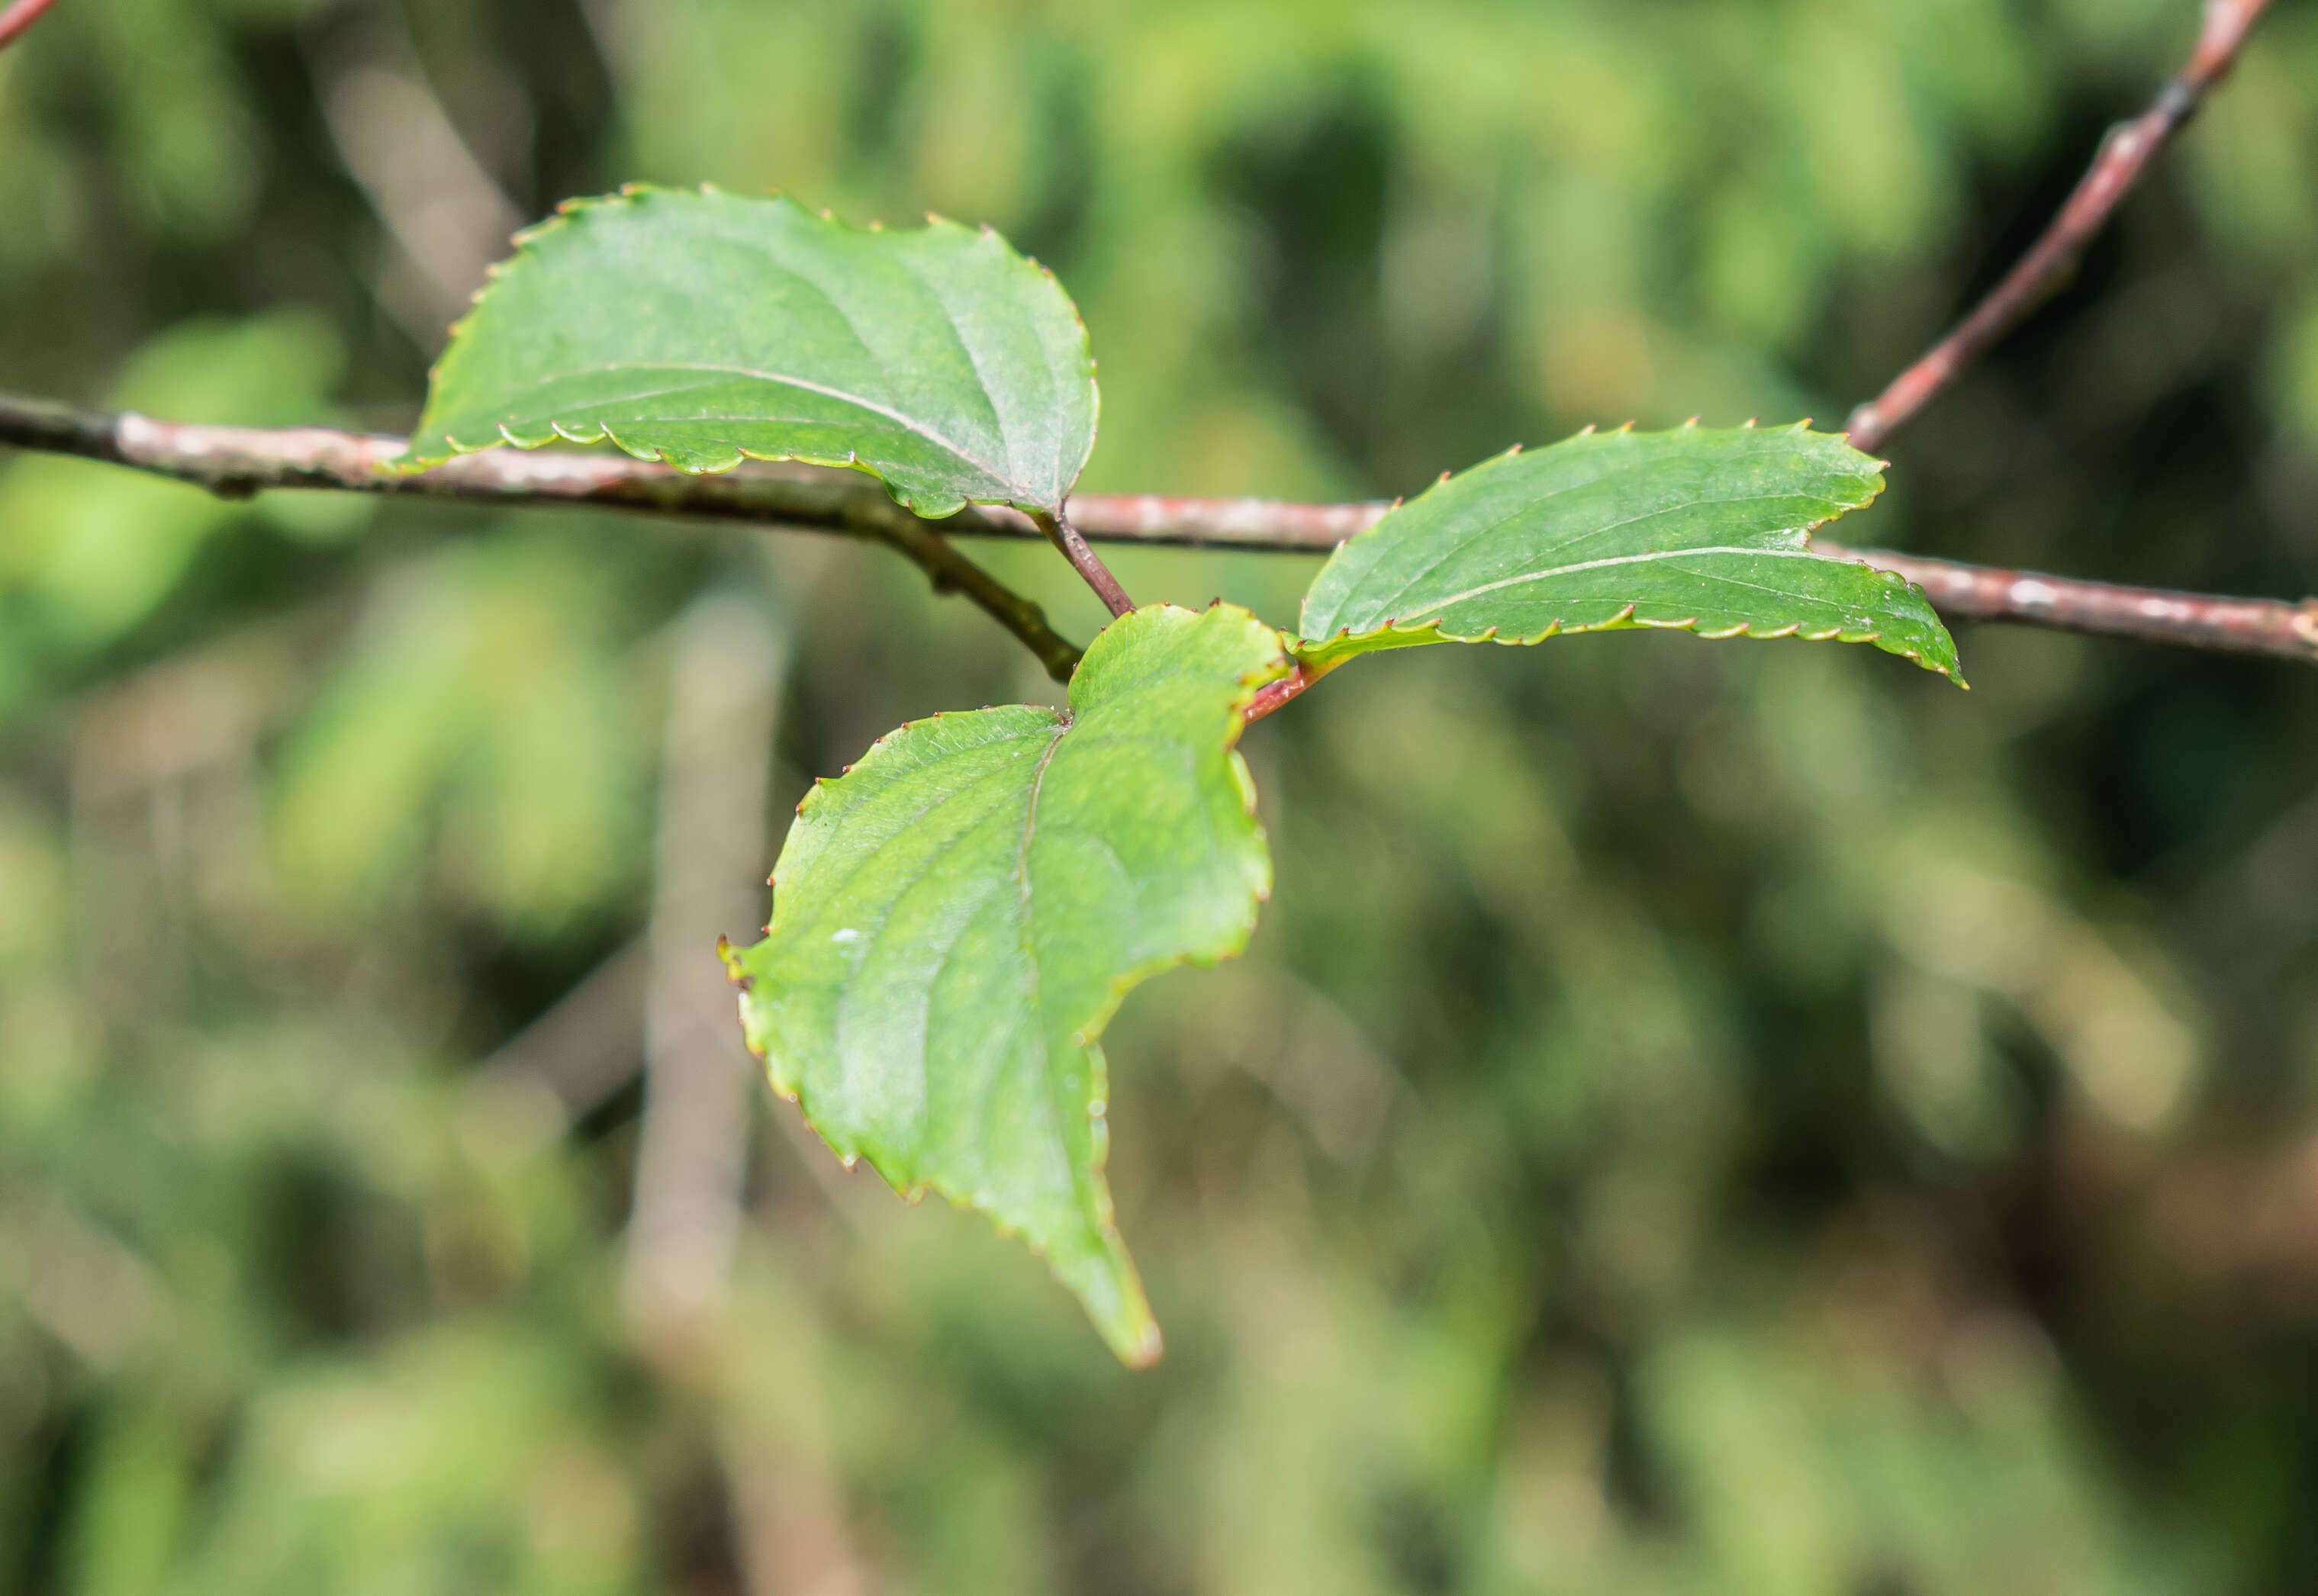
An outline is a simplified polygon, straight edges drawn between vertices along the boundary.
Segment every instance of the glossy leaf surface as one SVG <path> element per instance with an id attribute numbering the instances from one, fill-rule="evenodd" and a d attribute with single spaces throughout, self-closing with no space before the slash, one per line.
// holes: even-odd
<path id="1" fill-rule="evenodd" d="M 1810 551 L 1810 531 L 1872 500 L 1882 488 L 1881 465 L 1837 437 L 1797 428 L 1708 430 L 1693 426 L 1666 433 L 1585 433 L 1545 450 L 1510 453 L 1444 481 L 1340 547 L 1307 595 L 1298 654 L 1322 669 L 1361 651 L 1446 641 L 1532 643 L 1559 633 L 1634 627 L 1687 629 L 1710 637 L 1783 637 L 1867 642 L 1959 680 L 1954 645 L 1922 593 L 1894 575 Z"/>
<path id="2" fill-rule="evenodd" d="M 1160 1336 L 1116 1225 L 1106 1180 L 1105 1063 L 1097 1038 L 1128 989 L 1171 965 L 1236 954 L 1252 928 L 1271 874 L 1248 776 L 1232 747 L 1254 690 L 1289 669 L 1280 636 L 1244 611 L 1220 605 L 1200 614 L 1161 605 L 1125 615 L 1098 636 L 1072 683 L 1069 713 L 1024 705 L 939 716 L 892 732 L 840 778 L 820 784 L 801 806 L 777 865 L 775 918 L 766 940 L 732 959 L 749 1043 L 830 1144 L 845 1159 L 864 1158 L 906 1194 L 931 1188 L 986 1214 L 1039 1249 L 1122 1358 L 1144 1364 L 1159 1355 Z"/>
<path id="3" fill-rule="evenodd" d="M 614 442 L 630 453 L 697 472 L 728 470 L 746 457 L 856 465 L 878 476 L 914 511 L 939 517 L 973 501 L 1055 510 L 1082 471 L 1093 440 L 1098 399 L 1085 331 L 1060 285 L 993 233 L 939 220 L 911 231 L 856 230 L 783 199 L 644 188 L 577 204 L 521 238 L 440 361 L 409 462 L 414 469 L 493 444 Z"/>

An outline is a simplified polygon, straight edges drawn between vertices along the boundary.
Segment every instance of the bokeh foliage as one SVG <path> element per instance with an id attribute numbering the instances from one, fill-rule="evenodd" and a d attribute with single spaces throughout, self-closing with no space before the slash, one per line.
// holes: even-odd
<path id="1" fill-rule="evenodd" d="M 642 1056 L 632 961 L 660 898 L 687 616 L 738 594 L 790 639 L 762 862 L 803 787 L 903 719 L 1050 690 L 1006 640 L 871 551 L 625 522 L 275 498 L 231 506 L 93 465 L 15 459 L 0 477 L 0 1586 L 36 1592 L 599 1591 L 2304 1592 L 2318 1582 L 2318 747 L 2308 671 L 2018 633 L 1966 633 L 1972 695 L 1865 653 L 1626 635 L 1349 669 L 1249 736 L 1280 890 L 1247 960 L 1140 992 L 1111 1033 L 1115 1185 L 1172 1344 L 1155 1374 L 1120 1370 L 1038 1268 L 972 1220 L 847 1176 L 758 1092 L 730 1305 L 696 1344 L 639 1335 L 621 1279 L 642 1096 L 615 1072 L 567 1128 L 505 1069 L 527 1024 L 573 1001 L 617 1062 Z M 0 381 L 193 419 L 409 425 L 439 334 L 515 222 L 628 179 L 785 189 L 860 222 L 934 210 L 996 225 L 1057 270 L 1088 315 L 1106 399 L 1089 487 L 1313 495 L 1412 492 L 1439 471 L 1592 422 L 1838 418 L 1995 273 L 2188 41 L 2190 0 L 1053 4 L 910 0 L 68 0 L 0 63 Z M 2120 578 L 2299 596 L 2318 577 L 2318 14 L 2283 0 L 2234 80 L 2043 320 L 1893 447 L 1893 491 L 1846 536 Z M 1232 596 L 1285 623 L 1308 564 L 1156 553 L 1118 561 L 1138 598 Z M 1083 639 L 1100 613 L 1050 553 L 991 554 Z"/>

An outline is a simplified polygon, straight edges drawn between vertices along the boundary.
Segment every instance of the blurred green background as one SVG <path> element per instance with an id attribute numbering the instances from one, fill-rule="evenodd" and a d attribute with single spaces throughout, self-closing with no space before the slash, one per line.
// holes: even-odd
<path id="1" fill-rule="evenodd" d="M 0 1590 L 34 1593 L 869 1592 L 2306 1593 L 2318 1581 L 2318 676 L 2304 668 L 1988 629 L 1963 634 L 1970 695 L 1867 650 L 1635 634 L 1408 655 L 1347 670 L 1247 740 L 1280 863 L 1276 903 L 1245 961 L 1146 988 L 1113 1032 L 1115 1182 L 1172 1349 L 1154 1374 L 1120 1369 L 1033 1258 L 975 1219 L 849 1176 L 742 1071 L 713 937 L 751 930 L 790 804 L 903 719 L 1052 691 L 1011 641 L 873 549 L 739 530 L 280 496 L 236 506 L 92 464 L 11 456 L 0 468 Z M 1092 324 L 1106 397 L 1091 489 L 1364 497 L 1590 423 L 1841 419 L 1999 271 L 2075 180 L 2106 121 L 2143 103 L 2195 33 L 2194 0 L 67 0 L 0 63 L 0 386 L 192 419 L 406 427 L 445 327 L 517 223 L 630 178 L 786 189 L 859 222 L 940 211 L 996 225 L 1059 271 Z M 2039 321 L 1891 447 L 1895 487 L 1844 539 L 2144 581 L 2299 596 L 2318 578 L 2318 11 L 2281 0 L 2237 76 Z M 1309 562 L 1155 552 L 1118 561 L 1140 597 L 1237 598 L 1289 624 Z M 1083 641 L 1101 614 L 1051 554 L 987 552 Z"/>

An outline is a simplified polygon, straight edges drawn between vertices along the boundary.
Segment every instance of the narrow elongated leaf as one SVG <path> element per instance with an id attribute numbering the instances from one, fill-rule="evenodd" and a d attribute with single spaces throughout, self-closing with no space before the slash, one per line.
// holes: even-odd
<path id="1" fill-rule="evenodd" d="M 1446 480 L 1341 546 L 1307 595 L 1298 655 L 1321 670 L 1361 651 L 1447 641 L 1533 643 L 1558 633 L 1635 627 L 1690 629 L 1708 637 L 1784 637 L 1869 642 L 1961 682 L 1953 642 L 1922 593 L 1894 574 L 1810 552 L 1809 532 L 1870 501 L 1882 489 L 1881 465 L 1836 436 L 1794 428 L 1585 433 L 1543 451 L 1511 453 Z"/>
<path id="2" fill-rule="evenodd" d="M 782 199 L 643 188 L 573 204 L 521 238 L 441 359 L 406 466 L 415 470 L 504 442 L 522 446 L 611 440 L 632 453 L 697 472 L 726 471 L 746 457 L 858 466 L 878 476 L 914 511 L 937 517 L 975 501 L 1056 510 L 1083 468 L 1093 440 L 1098 399 L 1086 333 L 1056 280 L 993 234 L 939 220 L 910 232 L 858 231 Z"/>
<path id="3" fill-rule="evenodd" d="M 1249 778 L 1232 746 L 1255 689 L 1289 671 L 1282 638 L 1244 611 L 1221 605 L 1200 614 L 1163 605 L 1128 614 L 1098 636 L 1072 682 L 1068 713 L 1022 705 L 935 717 L 890 733 L 841 778 L 819 785 L 802 804 L 777 865 L 775 915 L 766 940 L 731 958 L 749 1043 L 840 1156 L 865 1159 L 905 1194 L 931 1188 L 986 1214 L 1039 1249 L 1123 1358 L 1140 1364 L 1157 1357 L 1160 1336 L 1116 1225 L 1105 1178 L 1107 1071 L 1098 1036 L 1128 988 L 1173 964 L 1229 956 L 1243 946 L 1271 876 Z"/>

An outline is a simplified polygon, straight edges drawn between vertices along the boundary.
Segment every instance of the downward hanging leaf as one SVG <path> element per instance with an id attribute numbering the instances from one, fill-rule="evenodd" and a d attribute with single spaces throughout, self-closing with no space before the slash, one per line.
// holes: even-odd
<path id="1" fill-rule="evenodd" d="M 939 517 L 976 501 L 1056 512 L 1084 464 L 1093 441 L 1098 398 L 1085 331 L 1053 276 L 1013 252 L 996 234 L 939 220 L 911 232 L 857 231 L 786 200 L 645 188 L 575 204 L 526 236 L 458 329 L 435 373 L 428 402 L 405 464 L 415 470 L 497 444 L 613 443 L 633 454 L 697 472 L 725 471 L 747 457 L 858 466 L 880 477 L 912 510 Z"/>
<path id="2" fill-rule="evenodd" d="M 1558 633 L 1636 627 L 1689 629 L 1709 637 L 1785 637 L 1868 642 L 1961 682 L 1954 643 L 1922 593 L 1896 575 L 1810 551 L 1810 531 L 1871 501 L 1882 487 L 1880 464 L 1834 436 L 1793 428 L 1585 433 L 1543 451 L 1507 453 L 1443 482 L 1340 547 L 1307 595 L 1298 653 L 1307 666 L 1324 670 L 1361 651 L 1447 641 L 1533 643 Z"/>
<path id="3" fill-rule="evenodd" d="M 1023 705 L 936 717 L 890 733 L 841 778 L 819 785 L 801 806 L 777 866 L 776 913 L 766 940 L 731 959 L 749 1043 L 830 1144 L 849 1161 L 860 1156 L 910 1196 L 930 1188 L 984 1212 L 1042 1251 L 1122 1358 L 1141 1365 L 1159 1356 L 1160 1335 L 1117 1228 L 1105 1180 L 1107 1071 L 1097 1038 L 1128 989 L 1175 964 L 1224 958 L 1243 947 L 1270 883 L 1270 865 L 1246 771 L 1232 748 L 1256 688 L 1289 672 L 1281 637 L 1244 611 L 1221 605 L 1200 614 L 1163 605 L 1128 614 L 1097 637 L 1071 684 L 1068 713 Z"/>

